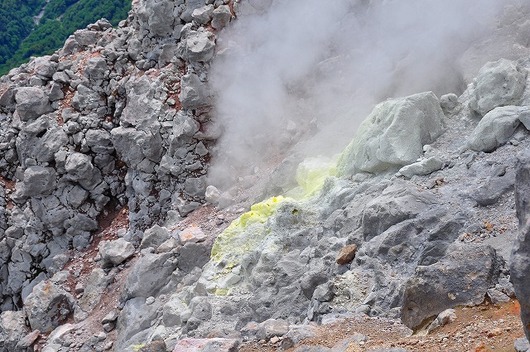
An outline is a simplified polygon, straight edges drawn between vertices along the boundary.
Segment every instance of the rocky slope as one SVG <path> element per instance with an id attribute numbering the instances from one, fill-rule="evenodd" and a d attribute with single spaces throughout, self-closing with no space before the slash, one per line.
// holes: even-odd
<path id="1" fill-rule="evenodd" d="M 234 350 L 242 340 L 268 340 L 287 335 L 292 342 L 304 338 L 304 324 L 353 314 L 399 319 L 412 331 L 423 331 L 439 314 L 454 306 L 507 302 L 515 296 L 513 283 L 524 294 L 526 246 L 522 235 L 518 259 L 510 270 L 510 253 L 520 224 L 526 224 L 527 158 L 517 156 L 530 145 L 530 92 L 528 59 L 499 59 L 485 65 L 461 95 L 449 94 L 439 97 L 429 91 L 386 101 L 376 106 L 338 158 L 309 158 L 296 165 L 296 176 L 286 174 L 293 160 L 280 161 L 271 176 L 256 174 L 245 181 L 257 186 L 239 196 L 208 187 L 208 165 L 221 130 L 211 109 L 216 97 L 208 86 L 209 68 L 216 55 L 217 35 L 236 17 L 264 11 L 252 1 L 139 1 L 134 2 L 129 18 L 114 29 L 104 19 L 73 35 L 55 55 L 36 59 L 1 78 L 0 83 L 0 350 L 9 351 L 181 351 Z M 518 53 L 528 53 L 528 42 L 518 42 Z M 256 203 L 248 210 L 241 199 Z M 515 189 L 519 190 L 516 215 Z M 286 181 L 290 175 L 298 184 Z"/>

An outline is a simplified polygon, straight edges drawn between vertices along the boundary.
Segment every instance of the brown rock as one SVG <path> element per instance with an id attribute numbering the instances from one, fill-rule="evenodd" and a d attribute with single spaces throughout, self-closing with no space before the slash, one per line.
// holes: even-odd
<path id="1" fill-rule="evenodd" d="M 357 246 L 356 244 L 352 244 L 346 246 L 342 248 L 337 257 L 336 262 L 341 265 L 347 264 L 351 262 L 354 258 L 357 250 Z"/>

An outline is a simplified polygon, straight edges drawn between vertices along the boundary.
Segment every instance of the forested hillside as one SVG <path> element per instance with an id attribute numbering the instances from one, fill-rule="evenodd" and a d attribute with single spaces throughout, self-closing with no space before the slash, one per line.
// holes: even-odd
<path id="1" fill-rule="evenodd" d="M 0 4 L 0 75 L 6 73 L 12 68 L 28 60 L 30 56 L 40 56 L 48 54 L 59 48 L 67 37 L 77 29 L 81 28 L 103 17 L 108 19 L 114 25 L 126 17 L 131 5 L 131 0 L 48 0 L 26 0 L 22 1 L 8 0 L 2 0 Z"/>

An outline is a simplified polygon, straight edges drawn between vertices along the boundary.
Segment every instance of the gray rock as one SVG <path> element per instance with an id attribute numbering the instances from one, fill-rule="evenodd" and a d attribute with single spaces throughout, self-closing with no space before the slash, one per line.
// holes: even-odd
<path id="1" fill-rule="evenodd" d="M 159 133 L 139 131 L 133 128 L 127 128 L 119 127 L 111 130 L 112 140 L 118 154 L 126 164 L 133 168 L 137 167 L 141 168 L 141 162 L 145 159 L 155 162 L 160 162 L 162 150 L 163 152 L 161 138 Z"/>
<path id="2" fill-rule="evenodd" d="M 215 36 L 210 32 L 205 30 L 195 31 L 190 32 L 186 39 L 185 44 L 185 57 L 188 61 L 195 62 L 209 62 L 212 58 L 214 54 L 215 46 L 214 40 Z"/>
<path id="3" fill-rule="evenodd" d="M 470 103 L 470 107 L 482 116 L 497 107 L 509 105 L 519 105 L 525 88 L 527 72 L 515 62 L 504 59 L 497 61 L 487 63 L 479 72 L 474 84 L 474 95 Z"/>
<path id="4" fill-rule="evenodd" d="M 104 79 L 108 72 L 109 68 L 105 60 L 101 57 L 95 57 L 88 60 L 85 69 L 84 74 L 90 81 L 95 82 L 100 81 Z"/>
<path id="5" fill-rule="evenodd" d="M 488 289 L 487 294 L 487 295 L 489 299 L 493 304 L 497 304 L 506 303 L 510 301 L 510 297 L 504 293 L 494 288 Z"/>
<path id="6" fill-rule="evenodd" d="M 480 185 L 470 192 L 471 198 L 475 200 L 479 206 L 488 206 L 494 204 L 499 201 L 502 195 L 513 190 L 515 182 L 515 176 L 514 172 L 510 171 L 504 175 L 500 177 L 496 176 L 487 178 L 484 183 Z"/>
<path id="7" fill-rule="evenodd" d="M 182 77 L 181 84 L 181 92 L 179 95 L 179 100 L 181 101 L 183 109 L 193 109 L 209 105 L 208 93 L 206 87 L 200 80 L 198 76 L 194 74 L 187 74 Z"/>
<path id="8" fill-rule="evenodd" d="M 486 114 L 481 120 L 469 138 L 468 143 L 469 147 L 474 150 L 479 151 L 491 152 L 508 141 L 512 136 L 515 131 L 520 124 L 520 118 L 525 118 L 530 117 L 530 108 L 526 107 L 506 106 L 495 108 Z"/>
<path id="9" fill-rule="evenodd" d="M 82 84 L 77 86 L 77 90 L 73 98 L 71 103 L 72 107 L 78 111 L 90 110 L 94 110 L 100 106 L 103 102 L 101 96 L 97 92 Z"/>
<path id="10" fill-rule="evenodd" d="M 229 23 L 232 18 L 232 14 L 228 5 L 222 5 L 220 6 L 219 6 L 213 11 L 212 16 L 212 27 L 218 30 L 222 29 Z"/>
<path id="11" fill-rule="evenodd" d="M 440 327 L 444 326 L 455 321 L 457 318 L 456 313 L 454 309 L 448 309 L 441 312 L 432 323 L 428 326 L 427 330 L 429 333 Z"/>
<path id="12" fill-rule="evenodd" d="M 210 4 L 193 10 L 192 14 L 192 18 L 198 23 L 202 25 L 203 25 L 209 22 L 212 18 L 212 14 L 214 10 L 214 6 Z"/>
<path id="13" fill-rule="evenodd" d="M 412 176 L 419 175 L 428 175 L 443 168 L 444 163 L 439 158 L 435 157 L 429 157 L 431 158 L 422 159 L 421 161 L 405 166 L 399 170 L 398 174 L 399 174 L 407 178 L 411 178 Z"/>
<path id="14" fill-rule="evenodd" d="M 523 338 L 519 338 L 514 341 L 514 348 L 516 352 L 528 352 L 530 349 L 530 344 L 526 338 L 522 337 Z"/>
<path id="15" fill-rule="evenodd" d="M 74 301 L 73 297 L 52 281 L 46 280 L 35 286 L 33 290 L 24 303 L 24 309 L 31 327 L 34 331 L 37 329 L 44 333 L 50 332 L 67 320 L 71 314 Z"/>
<path id="16" fill-rule="evenodd" d="M 286 335 L 289 331 L 289 324 L 287 321 L 278 319 L 269 319 L 259 324 L 257 334 L 257 338 L 261 340 L 262 339 L 269 340 L 273 337 L 280 337 Z"/>
<path id="17" fill-rule="evenodd" d="M 102 262 L 103 267 L 115 266 L 120 264 L 129 258 L 134 254 L 135 250 L 133 245 L 129 242 L 122 238 L 118 238 L 120 239 L 109 241 L 101 241 L 99 245 L 99 252 L 101 256 Z"/>
<path id="18" fill-rule="evenodd" d="M 185 6 L 180 17 L 184 22 L 191 22 L 193 18 L 192 19 L 192 14 L 194 10 L 201 7 L 205 5 L 206 1 L 204 0 L 185 0 Z"/>
<path id="19" fill-rule="evenodd" d="M 206 180 L 203 176 L 199 178 L 189 178 L 185 180 L 184 185 L 184 191 L 189 195 L 193 197 L 200 197 L 204 196 L 206 189 Z"/>
<path id="20" fill-rule="evenodd" d="M 174 7 L 173 2 L 161 1 L 147 1 L 142 3 L 142 6 L 138 10 L 138 14 L 147 27 L 149 31 L 152 35 L 162 37 L 172 33 L 175 17 L 173 13 Z"/>
<path id="21" fill-rule="evenodd" d="M 49 162 L 54 160 L 54 155 L 62 147 L 68 143 L 68 137 L 64 131 L 54 122 L 47 116 L 43 116 L 33 122 L 28 124 L 23 127 L 16 140 L 16 145 L 18 157 L 23 166 L 27 166 L 25 162 L 27 158 L 33 159 L 38 162 Z"/>
<path id="22" fill-rule="evenodd" d="M 482 303 L 488 289 L 493 286 L 497 278 L 499 265 L 494 249 L 488 246 L 472 245 L 456 245 L 448 251 L 446 256 L 436 263 L 428 266 L 417 266 L 415 275 L 406 283 L 403 299 L 403 306 L 401 316 L 403 323 L 412 329 L 418 327 L 425 319 L 436 315 L 446 309 L 461 305 L 476 305 Z"/>
<path id="23" fill-rule="evenodd" d="M 171 235 L 165 227 L 161 227 L 156 225 L 145 231 L 140 246 L 141 249 L 151 247 L 156 248 L 169 239 Z"/>
<path id="24" fill-rule="evenodd" d="M 136 337 L 137 334 L 150 328 L 152 322 L 156 317 L 159 305 L 155 304 L 147 305 L 145 302 L 145 298 L 138 297 L 128 300 L 125 304 L 118 318 L 116 328 L 118 332 L 113 350 L 120 351 L 126 351 L 128 346 L 143 343 L 147 340 L 146 334 Z M 143 339 L 142 341 L 138 341 L 138 338 Z"/>
<path id="25" fill-rule="evenodd" d="M 104 130 L 91 129 L 86 132 L 85 137 L 86 143 L 91 149 L 94 153 L 103 154 L 111 154 L 114 150 L 112 142 L 112 137 L 110 133 Z"/>
<path id="26" fill-rule="evenodd" d="M 41 195 L 48 194 L 56 188 L 56 174 L 54 169 L 49 167 L 35 166 L 31 166 L 24 171 L 23 182 L 21 183 L 17 183 L 17 191 L 23 196 L 31 197 Z"/>
<path id="27" fill-rule="evenodd" d="M 21 87 L 23 88 L 18 88 L 15 96 L 16 104 L 16 108 L 21 120 L 25 122 L 33 120 L 40 116 L 53 110 L 47 95 L 41 88 L 35 87 Z"/>
<path id="28" fill-rule="evenodd" d="M 423 153 L 423 146 L 434 141 L 444 131 L 444 115 L 437 98 L 432 92 L 413 95 L 404 98 L 389 100 L 376 106 L 372 112 L 362 124 L 353 140 L 340 157 L 338 168 L 341 175 L 353 174 L 362 171 L 376 173 L 415 162 Z"/>
<path id="29" fill-rule="evenodd" d="M 16 348 L 18 342 L 24 338 L 29 332 L 29 329 L 26 325 L 26 314 L 22 311 L 3 311 L 0 316 L 0 351 L 6 352 L 11 351 L 16 351 L 20 350 Z"/>
<path id="30" fill-rule="evenodd" d="M 184 338 L 186 339 L 179 340 L 173 350 L 173 352 L 233 352 L 237 351 L 240 343 L 238 339 L 214 338 L 208 339 L 204 339 Z"/>
<path id="31" fill-rule="evenodd" d="M 516 296 L 519 301 L 521 308 L 521 317 L 524 329 L 527 339 L 530 338 L 530 275 L 527 274 L 530 272 L 530 223 L 529 219 L 530 209 L 530 153 L 526 152 L 519 156 L 517 167 L 515 192 L 516 208 L 517 217 L 519 222 L 519 231 L 514 244 L 511 261 L 510 272 L 511 280 L 515 290 Z"/>
<path id="32" fill-rule="evenodd" d="M 295 352 L 331 352 L 333 351 L 329 348 L 322 346 L 305 345 L 301 345 L 299 346 L 292 351 Z"/>
<path id="33" fill-rule="evenodd" d="M 52 83 L 48 97 L 48 99 L 52 102 L 63 99 L 64 97 L 64 93 L 63 93 L 61 84 L 55 83 L 56 82 Z"/>
<path id="34" fill-rule="evenodd" d="M 158 292 L 167 282 L 170 278 L 171 274 L 177 268 L 177 260 L 172 253 L 152 254 L 154 253 L 144 253 L 134 265 L 126 279 L 125 288 L 125 292 L 126 296 L 131 298 L 138 297 L 142 297 L 146 298 L 152 296 L 156 296 Z"/>
<path id="35" fill-rule="evenodd" d="M 88 277 L 84 285 L 84 290 L 82 296 L 79 298 L 78 303 L 79 306 L 84 312 L 89 313 L 94 309 L 101 299 L 106 288 L 112 279 L 112 275 L 107 275 L 103 269 L 99 268 L 94 268 Z"/>

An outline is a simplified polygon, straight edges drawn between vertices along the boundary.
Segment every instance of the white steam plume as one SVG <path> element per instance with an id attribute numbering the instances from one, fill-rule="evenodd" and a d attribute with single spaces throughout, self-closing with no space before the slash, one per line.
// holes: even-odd
<path id="1" fill-rule="evenodd" d="M 383 99 L 429 90 L 438 94 L 461 91 L 464 86 L 456 61 L 472 42 L 488 34 L 495 26 L 495 21 L 508 1 L 490 0 L 328 0 L 275 0 L 265 13 L 240 17 L 231 27 L 220 35 L 219 44 L 223 51 L 213 63 L 210 82 L 216 94 L 216 118 L 224 126 L 224 134 L 218 144 L 210 174 L 211 183 L 224 188 L 229 187 L 235 176 L 247 174 L 256 167 L 262 167 L 267 158 L 286 150 L 301 134 L 312 135 L 310 142 L 305 144 L 307 155 L 330 154 L 339 150 L 351 139 L 357 127 L 374 105 Z"/>

